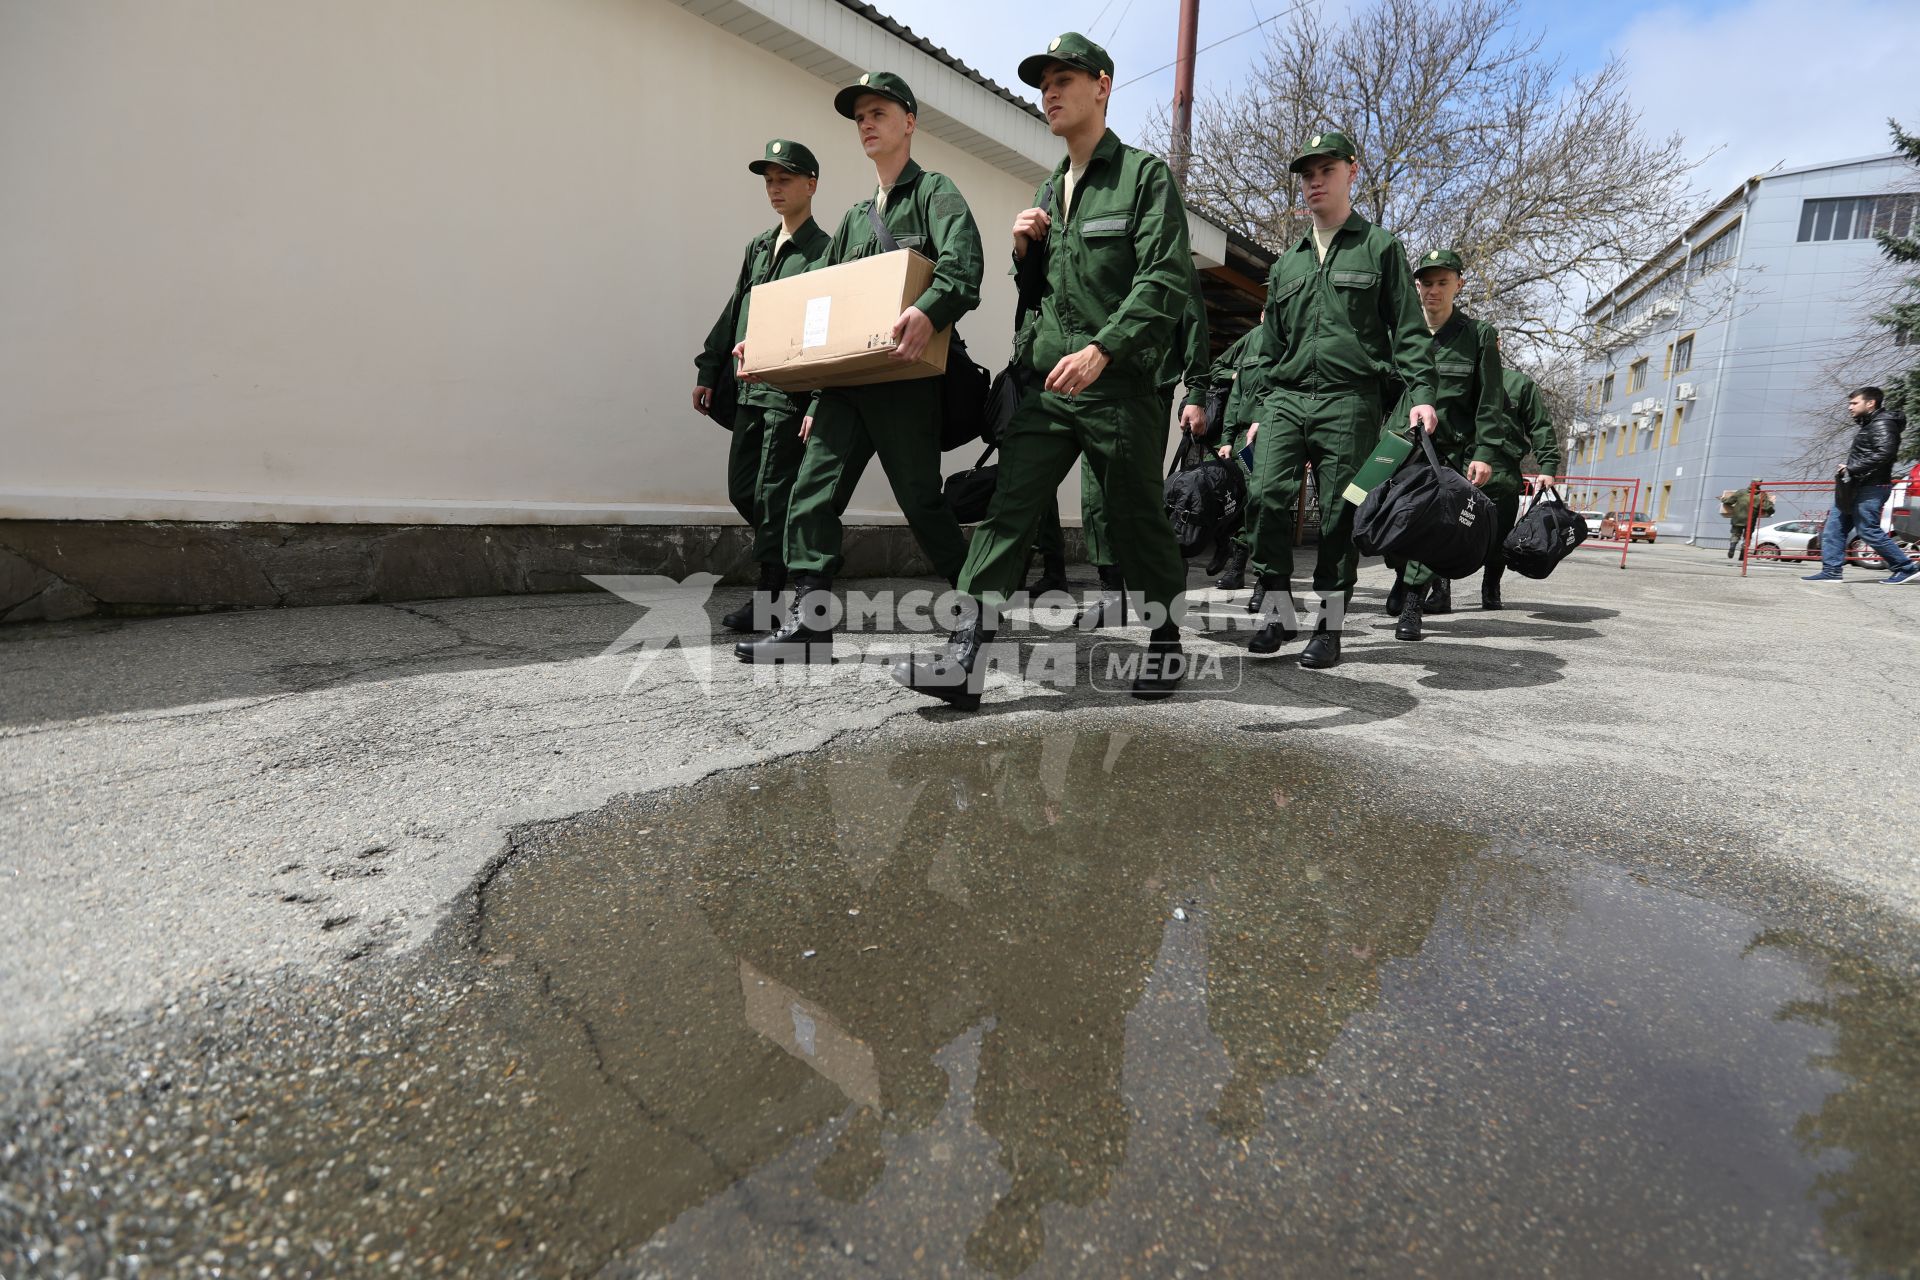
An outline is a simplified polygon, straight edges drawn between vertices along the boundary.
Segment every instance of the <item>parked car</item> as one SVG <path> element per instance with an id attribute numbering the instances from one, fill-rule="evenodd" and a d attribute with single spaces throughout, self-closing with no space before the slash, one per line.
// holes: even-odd
<path id="1" fill-rule="evenodd" d="M 1798 557 L 1819 552 L 1819 539 L 1822 521 L 1801 519 L 1772 523 L 1754 529 L 1749 539 L 1749 553 L 1756 558 L 1772 559 L 1788 556 Z"/>
<path id="2" fill-rule="evenodd" d="M 1657 526 L 1642 512 L 1608 512 L 1602 519 L 1597 536 L 1603 539 L 1629 538 L 1633 541 L 1655 542 L 1657 538 Z"/>
<path id="3" fill-rule="evenodd" d="M 1589 537 L 1598 536 L 1603 519 L 1602 513 L 1596 510 L 1581 510 L 1576 513 L 1582 517 L 1586 524 Z"/>
<path id="4" fill-rule="evenodd" d="M 1768 525 L 1754 530 L 1750 543 L 1750 554 L 1756 558 L 1808 557 L 1817 559 L 1821 552 L 1820 543 L 1824 520 L 1793 520 Z M 1872 570 L 1886 568 L 1885 561 L 1862 540 L 1856 537 L 1848 546 L 1846 559 L 1849 564 Z M 1891 536 L 1911 554 L 1920 554 L 1920 540 L 1896 530 Z"/>

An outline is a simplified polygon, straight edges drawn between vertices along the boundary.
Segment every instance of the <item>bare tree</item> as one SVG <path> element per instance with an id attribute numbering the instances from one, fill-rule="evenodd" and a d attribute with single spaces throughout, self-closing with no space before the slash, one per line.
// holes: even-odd
<path id="1" fill-rule="evenodd" d="M 1289 163 L 1307 137 L 1332 128 L 1349 134 L 1361 155 L 1355 205 L 1365 217 L 1397 233 L 1412 252 L 1436 245 L 1458 249 L 1469 267 L 1465 306 L 1514 337 L 1516 352 L 1577 351 L 1586 339 L 1579 310 L 1588 298 L 1640 266 L 1684 227 L 1697 206 L 1687 180 L 1699 161 L 1687 158 L 1682 138 L 1649 139 L 1627 95 L 1623 65 L 1614 60 L 1587 75 L 1569 77 L 1518 24 L 1519 0 L 1374 0 L 1335 26 L 1315 8 L 1300 12 L 1285 35 L 1272 38 L 1248 82 L 1197 103 L 1187 198 L 1217 219 L 1276 250 L 1288 247 L 1306 230 L 1307 216 Z M 1166 149 L 1165 121 L 1149 131 L 1149 144 Z"/>

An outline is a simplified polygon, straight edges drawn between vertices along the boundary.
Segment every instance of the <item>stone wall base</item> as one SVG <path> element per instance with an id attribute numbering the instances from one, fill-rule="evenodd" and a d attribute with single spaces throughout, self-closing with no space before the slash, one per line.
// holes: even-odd
<path id="1" fill-rule="evenodd" d="M 0 622 L 60 621 L 85 616 L 142 616 L 284 606 L 324 605 L 593 590 L 585 575 L 656 574 L 677 578 L 701 571 L 720 573 L 730 583 L 754 581 L 750 529 L 736 525 L 490 526 L 64 521 L 0 521 Z M 925 577 L 932 571 L 905 526 L 852 526 L 845 531 L 846 577 Z M 1084 558 L 1080 529 L 1066 530 L 1070 559 Z"/>

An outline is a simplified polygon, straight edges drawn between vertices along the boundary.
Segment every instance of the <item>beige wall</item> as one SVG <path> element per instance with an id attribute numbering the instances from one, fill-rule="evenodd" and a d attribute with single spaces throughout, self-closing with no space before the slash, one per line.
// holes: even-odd
<path id="1" fill-rule="evenodd" d="M 691 412 L 692 355 L 722 303 L 746 239 L 772 218 L 746 163 L 774 133 L 807 141 L 824 164 L 817 208 L 827 229 L 872 180 L 849 125 L 831 111 L 831 85 L 662 0 L 0 0 L 0 517 L 598 522 L 733 520 L 722 483 L 726 434 Z M 1001 248 L 1031 186 L 929 136 L 916 157 L 953 177 L 969 197 L 989 248 L 984 305 L 960 327 L 982 364 L 1005 360 L 1012 298 Z M 892 508 L 877 466 L 855 499 L 856 510 Z"/>

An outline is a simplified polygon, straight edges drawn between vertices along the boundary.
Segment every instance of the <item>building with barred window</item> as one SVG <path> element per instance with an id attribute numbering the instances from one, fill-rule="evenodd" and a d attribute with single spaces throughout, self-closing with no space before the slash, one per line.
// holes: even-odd
<path id="1" fill-rule="evenodd" d="M 1873 234 L 1881 230 L 1910 235 L 1920 200 L 1911 190 L 1912 168 L 1892 154 L 1773 172 L 1745 181 L 1656 257 L 1587 309 L 1597 351 L 1585 367 L 1579 411 L 1572 425 L 1568 473 L 1602 478 L 1573 486 L 1579 505 L 1604 511 L 1634 504 L 1658 524 L 1662 536 L 1724 547 L 1729 530 L 1719 511 L 1719 494 L 1755 479 L 1787 478 L 1824 416 L 1844 418 L 1845 372 L 1834 367 L 1858 341 L 1867 310 L 1860 288 L 1886 265 Z"/>

